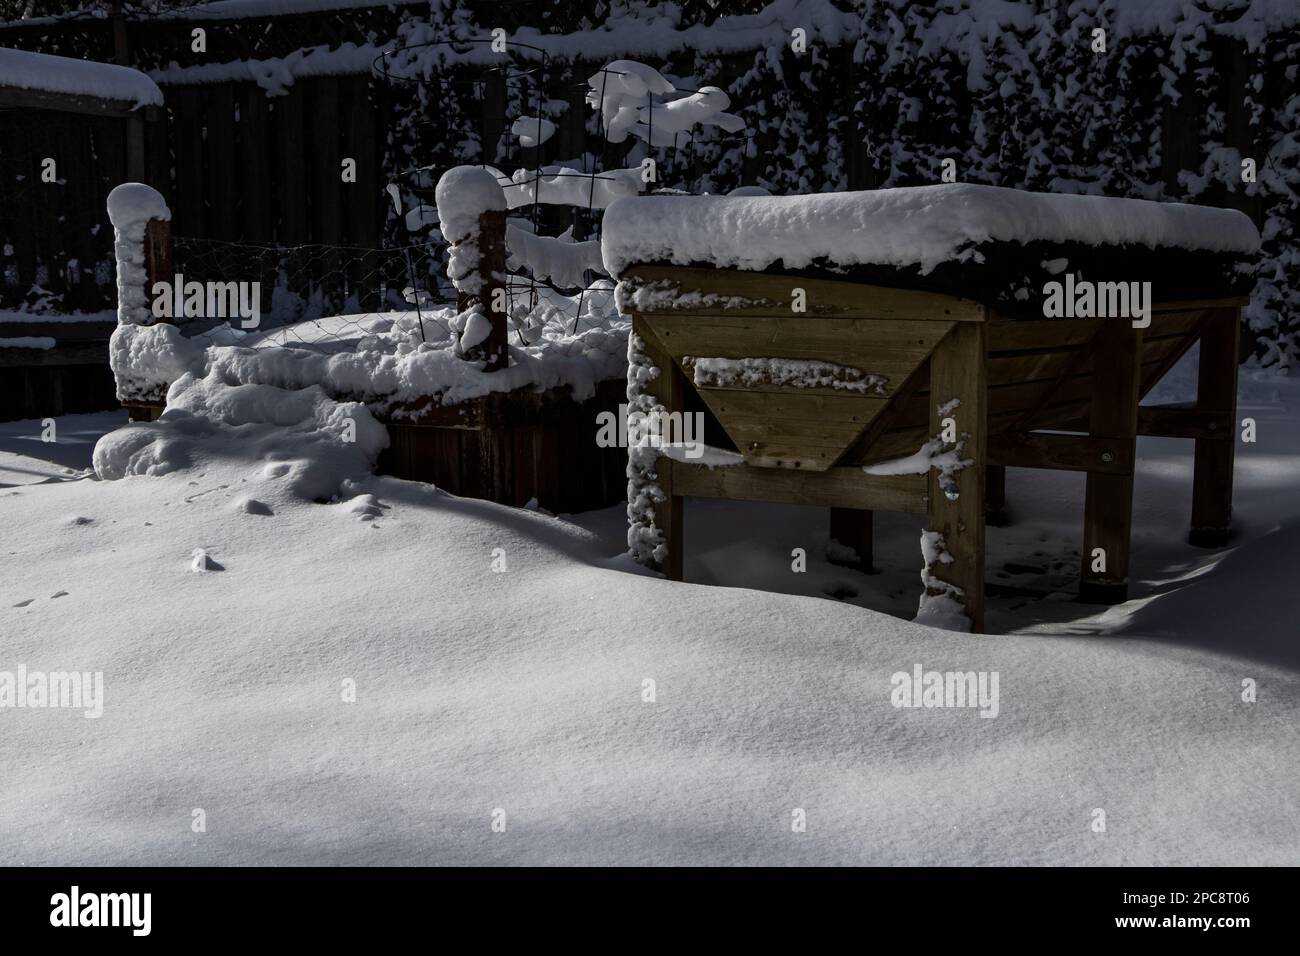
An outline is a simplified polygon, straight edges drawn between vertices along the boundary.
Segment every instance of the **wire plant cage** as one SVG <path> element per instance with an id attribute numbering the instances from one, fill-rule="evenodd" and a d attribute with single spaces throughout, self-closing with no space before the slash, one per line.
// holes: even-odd
<path id="1" fill-rule="evenodd" d="M 625 182 L 610 166 L 619 151 L 608 140 L 605 110 L 609 77 L 629 75 L 606 64 L 591 72 L 589 81 L 575 83 L 564 77 L 573 71 L 558 69 L 545 49 L 533 44 L 507 39 L 446 38 L 396 46 L 376 56 L 371 69 L 390 89 L 433 81 L 430 68 L 453 57 L 469 64 L 497 57 L 501 62 L 483 62 L 476 77 L 438 79 L 445 97 L 457 97 L 460 109 L 418 119 L 415 124 L 447 139 L 478 144 L 477 165 L 494 173 L 503 188 L 526 187 L 530 202 L 513 205 L 508 214 L 516 225 L 525 220 L 528 230 L 539 236 L 544 228 L 565 229 L 575 241 L 600 240 L 601 207 L 596 204 L 597 184 Z M 654 145 L 654 117 L 667 103 L 655 103 L 656 93 L 647 92 L 645 108 L 649 136 L 643 143 L 633 140 L 624 159 L 639 152 L 654 159 L 654 193 L 690 194 L 690 174 L 695 165 L 697 129 L 675 132 L 670 145 Z M 589 269 L 580 285 L 564 287 L 527 269 L 506 278 L 511 313 L 521 301 L 526 311 L 535 307 L 546 292 L 551 305 L 567 300 L 572 332 L 578 332 L 585 298 L 599 276 Z M 576 101 L 596 108 L 593 116 L 583 116 L 584 137 L 576 157 L 544 165 L 544 146 L 556 128 L 546 117 L 547 105 L 559 100 L 572 107 Z M 434 208 L 436 183 L 443 170 L 430 166 L 414 166 L 395 173 L 397 213 L 411 222 L 411 211 Z M 566 178 L 587 183 L 585 201 L 556 200 L 546 187 Z M 747 123 L 738 133 L 717 131 L 715 135 L 740 139 L 746 152 L 752 151 L 752 135 Z M 674 84 L 674 99 L 704 92 Z M 429 290 L 420 288 L 420 276 L 409 275 L 417 300 Z M 409 198 L 414 205 L 408 211 L 400 199 Z M 500 166 L 518 169 L 514 174 L 501 171 Z M 593 133 L 599 146 L 591 147 Z"/>

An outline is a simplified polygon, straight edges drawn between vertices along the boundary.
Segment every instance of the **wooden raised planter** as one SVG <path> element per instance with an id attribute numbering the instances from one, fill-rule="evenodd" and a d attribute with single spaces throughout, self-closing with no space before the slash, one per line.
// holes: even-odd
<path id="1" fill-rule="evenodd" d="M 1162 435 L 1196 440 L 1191 541 L 1211 547 L 1226 542 L 1231 512 L 1236 382 L 1242 297 L 1156 303 L 1147 329 L 1134 328 L 1127 319 L 1004 319 L 980 302 L 948 294 L 800 276 L 643 264 L 624 268 L 621 278 L 630 292 L 654 283 L 653 309 L 633 312 L 634 328 L 658 374 L 648 389 L 667 412 L 706 411 L 709 442 L 735 448 L 745 463 L 722 468 L 659 457 L 656 476 L 665 499 L 655 507 L 655 522 L 668 549 L 661 567 L 672 579 L 682 579 L 682 499 L 695 496 L 830 506 L 833 537 L 856 550 L 861 563 L 870 564 L 872 511 L 925 513 L 931 531 L 941 532 L 952 561 L 932 565 L 933 576 L 960 589 L 974 630 L 983 630 L 986 507 L 1000 505 L 1005 466 L 1087 472 L 1081 599 L 1112 604 L 1126 598 L 1136 435 Z M 819 360 L 879 378 L 879 387 L 867 392 L 763 382 L 719 383 L 695 374 L 702 357 Z M 968 466 L 954 472 L 944 492 L 939 474 L 866 475 L 861 466 L 909 456 L 943 431 L 946 417 L 954 419 Z M 1197 340 L 1202 342 L 1198 401 L 1189 407 L 1143 407 L 1138 402 Z M 791 289 L 806 290 L 807 311 L 791 312 Z M 1094 549 L 1105 549 L 1105 572 L 1092 571 Z"/>
<path id="2" fill-rule="evenodd" d="M 379 416 L 387 427 L 391 445 L 379 456 L 378 473 L 431 483 L 451 493 L 520 507 L 535 498 L 540 506 L 556 513 L 570 513 L 608 506 L 626 498 L 626 450 L 616 447 L 601 448 L 597 445 L 598 413 L 611 412 L 616 416 L 626 391 L 622 380 L 599 384 L 592 399 L 576 402 L 567 387 L 538 392 L 531 390 L 497 393 L 451 406 L 422 403 L 404 406 Z"/>
<path id="3" fill-rule="evenodd" d="M 370 409 L 387 429 L 391 444 L 378 456 L 377 473 L 432 484 L 451 493 L 520 507 L 535 499 L 540 506 L 555 513 L 569 513 L 607 507 L 626 498 L 626 450 L 619 447 L 601 447 L 597 444 L 598 414 L 609 411 L 616 416 L 626 393 L 623 380 L 600 383 L 593 398 L 575 401 L 568 386 L 540 392 L 529 389 L 502 392 L 444 407 L 429 400 L 392 407 Z M 128 403 L 131 421 L 156 421 L 166 406 L 160 403 Z"/>

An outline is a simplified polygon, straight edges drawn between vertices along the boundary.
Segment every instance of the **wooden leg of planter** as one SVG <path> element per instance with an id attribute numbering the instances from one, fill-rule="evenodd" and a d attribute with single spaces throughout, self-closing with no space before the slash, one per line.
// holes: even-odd
<path id="1" fill-rule="evenodd" d="M 827 556 L 829 562 L 867 573 L 873 571 L 873 512 L 869 510 L 831 507 L 830 512 L 830 537 L 832 545 Z M 853 549 L 857 559 L 837 556 L 835 545 Z"/>
<path id="2" fill-rule="evenodd" d="M 973 632 L 984 631 L 985 508 L 984 487 L 986 460 L 987 392 L 986 383 L 986 330 L 983 322 L 958 322 L 931 355 L 930 414 L 930 434 L 941 435 L 944 417 L 955 418 L 958 435 L 964 438 L 963 457 L 973 463 L 955 473 L 956 498 L 950 499 L 937 470 L 931 470 L 928 481 L 928 529 L 942 533 L 946 550 L 954 560 L 948 564 L 936 563 L 930 570 L 936 577 L 960 589 Z M 960 404 L 941 416 L 940 407 L 955 400 Z"/>
<path id="3" fill-rule="evenodd" d="M 1116 604 L 1127 600 L 1134 477 L 1131 468 L 1125 473 L 1087 473 L 1080 600 L 1087 603 Z M 1132 461 L 1136 435 L 1141 368 L 1142 331 L 1121 318 L 1104 321 L 1094 342 L 1093 377 L 1089 425 L 1090 436 L 1114 441 L 1116 461 Z"/>
<path id="4" fill-rule="evenodd" d="M 1006 522 L 1006 516 L 1005 507 L 1006 503 L 1005 486 L 1006 470 L 1005 466 L 989 464 L 985 470 L 986 523 L 995 526 L 1000 526 Z"/>
<path id="5" fill-rule="evenodd" d="M 684 580 L 683 569 L 683 509 L 684 499 L 671 493 L 671 478 L 664 473 L 672 471 L 670 467 L 660 470 L 660 485 L 667 496 L 666 500 L 655 507 L 655 521 L 663 536 L 668 554 L 660 569 L 670 580 L 680 581 Z M 667 459 L 660 459 L 661 464 L 667 464 Z"/>
<path id="6" fill-rule="evenodd" d="M 683 581 L 683 497 L 673 494 L 672 470 L 677 463 L 660 456 L 656 471 L 658 484 L 666 499 L 654 506 L 655 524 L 662 534 L 667 550 L 667 555 L 657 568 L 671 580 Z M 686 383 L 684 376 L 645 319 L 634 314 L 634 333 L 643 339 L 645 353 L 659 370 L 659 375 L 647 385 L 647 390 L 667 412 L 683 412 Z"/>
<path id="7" fill-rule="evenodd" d="M 1236 438 L 1234 424 L 1224 435 L 1214 438 L 1196 438 L 1195 444 L 1192 519 L 1188 541 L 1195 546 L 1213 548 L 1227 545 L 1231 521 L 1234 461 Z M 1235 307 L 1213 310 L 1204 323 L 1201 339 L 1197 403 L 1197 411 L 1229 412 L 1229 421 L 1235 423 L 1240 329 L 1240 313 Z"/>

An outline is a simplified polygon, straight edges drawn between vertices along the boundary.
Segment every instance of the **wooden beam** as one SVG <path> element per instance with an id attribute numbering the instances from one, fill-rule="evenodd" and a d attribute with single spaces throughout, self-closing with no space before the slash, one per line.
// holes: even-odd
<path id="1" fill-rule="evenodd" d="M 928 567 L 930 575 L 958 589 L 974 633 L 984 631 L 985 500 L 984 491 L 987 431 L 987 332 L 984 323 L 963 322 L 956 324 L 931 355 L 929 429 L 932 436 L 942 435 L 947 417 L 955 420 L 957 435 L 964 441 L 962 457 L 972 462 L 945 480 L 935 468 L 928 473 L 928 530 L 942 534 L 944 548 L 952 559 L 950 563 L 935 562 Z"/>
<path id="2" fill-rule="evenodd" d="M 761 316 L 788 316 L 795 319 L 838 318 L 899 319 L 927 321 L 984 321 L 986 309 L 977 301 L 942 294 L 815 278 L 733 270 L 704 269 L 646 264 L 637 264 L 624 269 L 620 279 L 633 287 L 653 283 L 672 283 L 680 293 L 702 292 L 707 294 L 685 306 L 652 310 L 657 313 L 711 314 L 732 317 Z M 807 312 L 795 313 L 792 308 L 794 288 L 805 290 Z M 710 302 L 709 295 L 735 300 L 752 300 L 747 304 L 725 308 L 717 301 Z"/>
<path id="3" fill-rule="evenodd" d="M 117 321 L 62 322 L 0 322 L 0 339 L 20 337 L 50 337 L 55 339 L 61 344 L 73 342 L 107 342 L 117 327 Z"/>
<path id="4" fill-rule="evenodd" d="M 805 472 L 740 465 L 711 468 L 672 460 L 664 470 L 670 474 L 673 492 L 680 496 L 775 502 L 829 507 L 925 514 L 925 479 L 922 475 L 872 476 L 853 466 L 836 467 L 824 472 Z"/>
<path id="5" fill-rule="evenodd" d="M 165 409 L 165 403 L 127 402 L 123 402 L 123 407 L 127 409 L 129 422 L 148 422 L 157 421 Z"/>
<path id="6" fill-rule="evenodd" d="M 663 536 L 667 551 L 666 560 L 657 568 L 671 580 L 680 581 L 684 578 L 683 523 L 683 496 L 688 493 L 678 486 L 678 470 L 671 459 L 661 456 L 657 459 L 656 472 L 657 482 L 665 499 L 654 506 L 654 523 Z M 641 315 L 633 315 L 633 333 L 642 338 L 644 350 L 660 374 L 647 385 L 647 390 L 667 412 L 684 413 L 686 384 L 685 378 L 667 350 Z"/>
<path id="7" fill-rule="evenodd" d="M 204 145 L 208 159 L 207 175 L 214 200 L 210 207 L 210 237 L 231 242 L 246 238 L 262 238 L 242 236 L 239 219 L 241 194 L 237 188 L 238 156 L 236 149 L 236 114 L 235 87 L 229 84 L 212 84 L 206 100 L 208 109 L 206 115 L 207 132 Z M 203 279 L 229 279 L 233 276 L 204 276 Z"/>
<path id="8" fill-rule="evenodd" d="M 239 112 L 240 162 L 241 234 L 244 239 L 262 242 L 270 241 L 274 233 L 271 209 L 271 185 L 274 180 L 270 148 L 274 140 L 271 134 L 271 118 L 265 91 L 253 84 L 245 84 L 240 91 Z"/>
<path id="9" fill-rule="evenodd" d="M 307 181 L 304 171 L 308 164 L 308 153 L 304 137 L 304 100 L 307 96 L 307 84 L 298 83 L 283 96 L 276 97 L 270 105 L 272 111 L 269 116 L 270 127 L 277 133 L 276 153 L 277 159 L 278 189 L 273 197 L 277 202 L 279 214 L 275 237 L 280 244 L 295 245 L 309 242 L 307 219 Z M 292 291 L 307 296 L 310 290 L 299 282 L 291 285 Z"/>
<path id="10" fill-rule="evenodd" d="M 1087 366 L 1094 356 L 1096 342 L 1101 326 L 1081 344 L 1080 348 L 1067 359 L 1059 364 L 1054 381 L 1048 389 L 1044 390 L 1036 403 L 1015 420 L 1012 429 L 1019 431 L 1032 427 L 1035 421 L 1052 402 L 1054 396 L 1062 391 L 1067 381 Z"/>
<path id="11" fill-rule="evenodd" d="M 151 305 L 154 300 L 152 292 L 155 284 L 160 281 L 170 283 L 174 282 L 173 255 L 174 251 L 170 220 L 151 219 L 146 223 L 144 245 L 144 257 L 146 270 L 145 295 L 145 302 Z M 173 322 L 173 320 L 160 319 L 164 322 Z"/>
<path id="12" fill-rule="evenodd" d="M 141 112 L 127 116 L 125 134 L 126 156 L 126 175 L 128 180 L 134 182 L 145 182 L 147 178 L 146 168 L 145 119 Z"/>
<path id="13" fill-rule="evenodd" d="M 899 387 L 889 404 L 873 421 L 860 437 L 845 452 L 837 464 L 862 464 L 885 460 L 893 456 L 888 454 L 880 455 L 877 449 L 877 440 L 898 423 L 901 416 L 914 400 L 919 400 L 919 393 L 929 389 L 930 363 L 926 357 Z"/>
<path id="14" fill-rule="evenodd" d="M 1039 469 L 1080 471 L 1122 475 L 1132 473 L 1134 451 L 1131 443 L 1087 436 L 1034 433 L 1007 432 L 990 436 L 988 443 L 988 459 L 995 465 Z"/>
<path id="15" fill-rule="evenodd" d="M 71 94 L 6 87 L 0 87 L 0 109 L 14 108 L 23 109 L 49 110 L 94 116 L 117 117 L 129 117 L 137 115 L 139 109 L 134 101 L 105 98 L 82 94 Z"/>
<path id="16" fill-rule="evenodd" d="M 1185 300 L 1155 303 L 1152 307 L 1152 313 L 1188 311 L 1199 309 L 1237 308 L 1249 305 L 1250 296 L 1231 296 L 1214 299 Z"/>
<path id="17" fill-rule="evenodd" d="M 83 342 L 55 346 L 49 349 L 29 348 L 7 348 L 0 344 L 0 368 L 47 367 L 78 365 L 107 365 L 109 358 L 108 341 L 94 342 Z"/>
<path id="18" fill-rule="evenodd" d="M 1086 489 L 1080 601 L 1113 605 L 1127 600 L 1133 488 L 1132 467 L 1125 473 L 1088 472 Z M 1134 460 L 1141 368 L 1142 331 L 1123 321 L 1111 321 L 1102 326 L 1095 339 L 1094 386 L 1090 407 L 1089 436 L 1107 442 L 1123 460 Z"/>
<path id="19" fill-rule="evenodd" d="M 1194 403 L 1176 403 L 1154 406 L 1138 406 L 1138 435 L 1156 437 L 1189 438 L 1211 440 L 1231 440 L 1233 436 L 1233 414 L 1228 411 L 1214 411 L 1197 409 Z"/>
<path id="20" fill-rule="evenodd" d="M 953 324 L 948 322 L 880 319 L 822 318 L 814 322 L 800 316 L 770 315 L 720 315 L 654 312 L 645 315 L 675 359 L 713 357 L 811 359 L 847 366 L 885 379 L 871 394 L 888 395 L 917 368 Z M 832 388 L 829 392 L 842 395 L 854 394 Z"/>
<path id="21" fill-rule="evenodd" d="M 479 431 L 485 428 L 485 398 L 478 398 L 452 405 L 444 405 L 432 398 L 424 398 L 396 404 L 376 416 L 383 422 L 408 426 Z"/>
<path id="22" fill-rule="evenodd" d="M 1239 308 L 1229 307 L 1213 310 L 1202 325 L 1196 411 L 1212 416 L 1227 416 L 1228 425 L 1227 440 L 1199 438 L 1195 441 L 1192 515 L 1189 543 L 1203 547 L 1223 547 L 1227 542 L 1231 526 L 1238 368 L 1241 321 Z"/>

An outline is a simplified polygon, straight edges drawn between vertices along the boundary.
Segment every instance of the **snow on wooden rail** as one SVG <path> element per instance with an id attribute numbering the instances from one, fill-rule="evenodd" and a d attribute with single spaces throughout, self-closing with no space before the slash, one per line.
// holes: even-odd
<path id="1" fill-rule="evenodd" d="M 0 105 L 25 106 L 31 108 L 72 109 L 65 101 L 77 100 L 76 112 L 98 112 L 107 115 L 121 115 L 146 107 L 163 105 L 163 96 L 157 84 L 142 72 L 123 66 L 5 48 L 0 48 Z M 27 94 L 20 101 L 19 94 Z"/>

